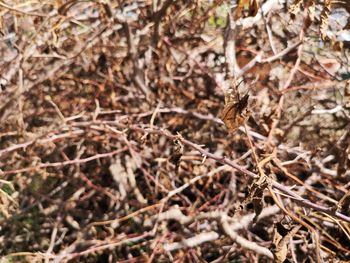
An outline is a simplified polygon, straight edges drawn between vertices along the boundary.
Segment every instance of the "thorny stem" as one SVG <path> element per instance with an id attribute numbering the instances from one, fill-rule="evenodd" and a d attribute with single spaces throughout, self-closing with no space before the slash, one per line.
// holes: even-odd
<path id="1" fill-rule="evenodd" d="M 278 207 L 294 220 L 296 221 L 307 228 L 311 231 L 315 232 L 315 229 L 313 228 L 308 224 L 300 219 L 295 215 L 291 212 L 287 210 L 277 197 L 273 190 L 269 184 L 267 184 L 268 189 L 271 195 L 271 196 Z M 251 140 L 246 123 L 244 123 L 244 126 L 249 144 L 250 147 L 252 152 L 253 157 L 256 163 L 256 166 L 258 170 L 260 178 L 265 177 L 270 181 L 271 178 L 268 178 L 262 169 L 262 166 L 258 159 L 256 152 Z"/>
<path id="2" fill-rule="evenodd" d="M 283 193 L 289 195 L 292 200 L 302 206 L 314 209 L 337 218 L 343 221 L 350 223 L 350 217 L 343 214 L 339 212 L 334 212 L 334 209 L 331 207 L 327 207 L 320 205 L 314 203 L 308 200 L 303 198 L 291 190 L 287 187 L 271 179 L 271 187 L 282 192 Z M 219 156 L 209 152 L 197 144 L 194 143 L 181 137 L 180 139 L 182 143 L 196 150 L 207 157 L 216 161 L 223 164 L 226 164 L 248 176 L 255 178 L 259 178 L 259 176 L 243 167 L 231 160 L 226 157 Z M 156 134 L 164 136 L 172 140 L 179 138 L 179 136 L 173 135 L 167 131 L 157 128 L 150 129 L 141 127 L 136 125 L 132 125 L 128 126 L 117 122 L 113 122 L 117 126 L 122 129 L 126 129 L 127 128 L 131 130 L 146 133 Z M 112 122 L 107 122 L 110 124 Z"/>

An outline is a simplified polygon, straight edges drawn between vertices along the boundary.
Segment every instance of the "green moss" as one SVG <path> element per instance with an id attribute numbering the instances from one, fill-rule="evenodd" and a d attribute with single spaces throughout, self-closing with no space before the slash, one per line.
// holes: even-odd
<path id="1" fill-rule="evenodd" d="M 224 28 L 226 24 L 227 18 L 227 13 L 224 5 L 220 5 L 222 6 L 218 6 L 215 10 L 215 13 L 211 16 L 209 18 L 207 22 L 207 25 L 210 27 L 220 28 Z"/>
<path id="2" fill-rule="evenodd" d="M 35 175 L 34 175 L 31 182 L 29 186 L 29 191 L 32 193 L 36 193 L 40 190 L 44 183 L 44 180 L 41 175 L 37 174 Z"/>
<path id="3" fill-rule="evenodd" d="M 31 193 L 35 193 L 39 192 L 44 193 L 50 191 L 50 190 L 58 180 L 59 179 L 53 176 L 46 176 L 41 174 L 37 174 L 35 175 L 34 175 L 30 184 L 29 185 L 29 190 Z"/>
<path id="4" fill-rule="evenodd" d="M 4 184 L 1 189 L 10 196 L 15 192 L 15 190 L 13 186 L 11 185 L 13 184 Z"/>

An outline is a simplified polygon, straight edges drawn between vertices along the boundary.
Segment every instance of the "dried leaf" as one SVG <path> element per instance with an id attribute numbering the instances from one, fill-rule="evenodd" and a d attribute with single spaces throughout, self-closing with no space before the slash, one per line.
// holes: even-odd
<path id="1" fill-rule="evenodd" d="M 232 133 L 236 131 L 246 120 L 249 116 L 249 115 L 244 113 L 248 106 L 248 102 L 249 96 L 247 93 L 243 98 L 237 101 L 233 101 L 226 103 L 224 109 L 220 115 L 220 117 L 225 124 L 226 127 L 230 133 Z"/>
<path id="2" fill-rule="evenodd" d="M 173 142 L 174 144 L 174 148 L 172 154 L 169 159 L 169 162 L 173 163 L 175 166 L 176 171 L 178 171 L 178 170 L 180 163 L 181 158 L 183 154 L 184 148 L 184 147 L 180 140 L 179 139 L 175 139 Z"/>
<path id="3" fill-rule="evenodd" d="M 249 191 L 248 195 L 244 201 L 243 200 L 242 206 L 246 206 L 247 204 L 252 203 L 254 208 L 255 216 L 253 220 L 253 222 L 257 222 L 256 221 L 261 212 L 263 208 L 264 203 L 263 200 L 263 194 L 268 184 L 267 177 L 262 175 L 259 179 L 252 183 L 253 184 L 249 187 Z"/>
<path id="4" fill-rule="evenodd" d="M 320 31 L 322 40 L 325 40 L 327 36 L 328 24 L 329 16 L 331 9 L 332 1 L 330 0 L 325 0 L 323 9 L 320 16 L 321 23 L 320 26 Z"/>
<path id="5" fill-rule="evenodd" d="M 291 5 L 290 6 L 288 11 L 291 15 L 292 19 L 295 19 L 296 16 L 300 11 L 303 4 L 303 0 L 295 0 L 293 4 Z"/>
<path id="6" fill-rule="evenodd" d="M 339 69 L 340 69 L 341 65 L 338 61 L 337 59 L 331 58 L 318 58 L 317 60 L 323 68 L 323 69 L 327 71 L 327 73 L 333 76 L 336 74 Z"/>
<path id="7" fill-rule="evenodd" d="M 234 15 L 234 19 L 237 20 L 241 17 L 254 16 L 258 13 L 259 5 L 258 0 L 239 0 L 239 2 Z"/>
<path id="8" fill-rule="evenodd" d="M 286 229 L 282 224 L 278 223 L 276 229 L 275 227 L 274 232 L 273 243 L 275 248 L 273 249 L 274 257 L 275 257 L 274 262 L 279 263 L 280 263 L 284 262 L 287 256 L 289 239 L 293 237 L 297 232 L 300 229 L 301 225 L 296 226 L 291 230 Z"/>
<path id="9" fill-rule="evenodd" d="M 315 1 L 311 1 L 311 3 L 306 7 L 307 9 L 307 14 L 308 14 L 306 19 L 305 20 L 304 27 L 304 31 L 306 31 L 315 20 L 316 3 Z"/>

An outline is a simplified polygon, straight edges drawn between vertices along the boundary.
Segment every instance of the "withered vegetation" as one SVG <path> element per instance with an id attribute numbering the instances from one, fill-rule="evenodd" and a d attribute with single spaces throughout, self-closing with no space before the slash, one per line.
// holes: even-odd
<path id="1" fill-rule="evenodd" d="M 42 1 L 0 0 L 0 253 L 2 262 L 269 262 L 344 262 L 350 259 L 350 104 L 349 72 L 350 10 L 349 1 L 283 0 L 193 1 L 156 0 L 124 1 L 115 0 L 97 1 Z"/>

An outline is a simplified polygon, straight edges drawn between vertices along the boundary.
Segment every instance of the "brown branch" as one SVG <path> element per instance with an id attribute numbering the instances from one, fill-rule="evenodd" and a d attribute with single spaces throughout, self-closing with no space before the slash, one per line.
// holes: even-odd
<path id="1" fill-rule="evenodd" d="M 31 16 L 45 17 L 49 16 L 47 14 L 43 14 L 39 13 L 29 12 L 17 9 L 17 8 L 10 6 L 6 4 L 1 1 L 0 0 L 0 5 L 1 7 L 17 13 L 26 15 Z"/>
<path id="2" fill-rule="evenodd" d="M 132 78 L 137 87 L 143 92 L 146 97 L 147 101 L 148 100 L 151 93 L 151 92 L 147 86 L 146 86 L 143 75 L 143 70 L 139 67 L 138 63 L 137 52 L 137 47 L 135 44 L 135 40 L 130 28 L 129 24 L 126 19 L 122 18 L 123 17 L 118 17 L 116 20 L 120 23 L 121 23 L 126 36 L 127 43 L 128 49 L 128 55 L 133 65 L 133 67 Z"/>
<path id="3" fill-rule="evenodd" d="M 199 145 L 187 140 L 180 136 L 173 135 L 167 131 L 157 128 L 151 129 L 147 128 L 143 128 L 139 126 L 133 125 L 128 126 L 120 123 L 115 122 L 115 125 L 123 129 L 127 128 L 131 130 L 140 132 L 145 133 L 156 134 L 164 136 L 172 140 L 180 139 L 182 143 L 196 150 L 208 158 L 212 159 L 220 163 L 228 165 L 244 174 L 249 176 L 253 178 L 259 178 L 259 176 L 233 161 L 226 157 L 219 156 L 211 153 L 204 149 Z M 334 212 L 334 209 L 331 207 L 327 207 L 320 205 L 314 203 L 308 200 L 303 198 L 291 190 L 287 187 L 275 181 L 271 181 L 271 187 L 289 196 L 295 202 L 304 207 L 311 208 L 324 213 L 335 217 L 346 222 L 350 223 L 350 217 L 338 212 Z"/>
<path id="4" fill-rule="evenodd" d="M 22 168 L 20 169 L 5 171 L 0 172 L 1 175 L 5 175 L 14 174 L 33 171 L 40 169 L 51 167 L 59 167 L 76 164 L 80 164 L 92 161 L 98 159 L 109 157 L 119 154 L 129 149 L 128 148 L 127 146 L 126 146 L 121 149 L 116 150 L 108 153 L 97 154 L 83 159 L 76 159 L 62 162 L 48 163 L 39 164 L 35 166 Z"/>
<path id="5" fill-rule="evenodd" d="M 167 9 L 169 8 L 171 4 L 175 2 L 174 0 L 169 0 L 165 1 L 162 7 L 154 14 L 153 19 L 154 23 L 153 42 L 153 46 L 156 47 L 158 43 L 159 39 L 159 31 L 160 23 L 162 18 L 166 13 Z"/>
<path id="6" fill-rule="evenodd" d="M 223 216 L 221 219 L 221 222 L 223 229 L 227 235 L 229 235 L 232 240 L 236 242 L 241 246 L 257 253 L 265 256 L 271 259 L 275 258 L 274 257 L 273 254 L 268 248 L 264 247 L 261 246 L 256 243 L 246 239 L 240 236 L 234 231 L 231 229 L 230 225 L 227 220 L 227 217 Z"/>

